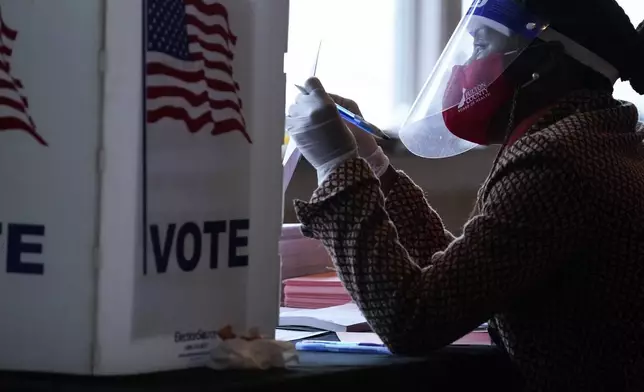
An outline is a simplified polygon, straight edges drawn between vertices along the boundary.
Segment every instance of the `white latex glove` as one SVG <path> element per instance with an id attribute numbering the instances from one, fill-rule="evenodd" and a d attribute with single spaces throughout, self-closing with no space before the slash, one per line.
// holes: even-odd
<path id="1" fill-rule="evenodd" d="M 346 124 L 351 131 L 357 143 L 359 156 L 365 159 L 369 164 L 371 168 L 378 177 L 382 176 L 386 172 L 391 162 L 382 149 L 377 143 L 373 136 L 350 123 L 346 121 Z M 353 113 L 363 116 L 356 102 L 338 95 L 333 94 L 329 94 L 335 103 L 347 109 Z"/>
<path id="2" fill-rule="evenodd" d="M 291 105 L 286 120 L 286 129 L 302 154 L 316 170 L 318 175 L 318 183 L 322 182 L 334 168 L 347 160 L 358 156 L 356 140 L 342 120 L 332 99 L 325 91 L 320 81 L 316 78 L 309 78 L 304 85 L 306 92 L 298 95 L 295 104 Z"/>

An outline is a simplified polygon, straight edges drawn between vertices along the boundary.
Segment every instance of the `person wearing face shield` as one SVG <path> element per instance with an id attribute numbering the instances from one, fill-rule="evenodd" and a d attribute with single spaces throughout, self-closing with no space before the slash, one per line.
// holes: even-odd
<path id="1" fill-rule="evenodd" d="M 304 235 L 321 240 L 334 260 L 340 278 L 374 330 L 394 353 L 420 356 L 455 341 L 489 319 L 494 342 L 509 355 L 521 373 L 527 390 L 628 390 L 644 391 L 644 134 L 635 106 L 612 98 L 613 86 L 618 79 L 629 81 L 637 92 L 644 95 L 644 31 L 635 28 L 615 0 L 476 0 L 459 25 L 400 130 L 399 139 L 415 155 L 434 159 L 454 156 L 481 145 L 502 145 L 489 175 L 479 191 L 474 211 L 459 237 L 452 236 L 413 180 L 394 168 L 372 138 L 342 123 L 333 101 L 359 111 L 354 102 L 327 93 L 318 78 L 310 78 L 286 117 L 287 130 L 305 157 L 318 171 L 319 186 L 309 202 L 294 202 Z"/>

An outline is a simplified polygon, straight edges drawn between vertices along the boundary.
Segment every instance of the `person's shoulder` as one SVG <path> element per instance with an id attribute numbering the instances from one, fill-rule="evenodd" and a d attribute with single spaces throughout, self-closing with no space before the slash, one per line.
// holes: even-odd
<path id="1" fill-rule="evenodd" d="M 644 135 L 644 119 L 639 119 L 641 120 L 637 123 L 635 132 L 640 135 Z"/>
<path id="2" fill-rule="evenodd" d="M 529 133 L 520 138 L 511 145 L 505 147 L 501 153 L 494 170 L 494 177 L 500 179 L 507 176 L 519 176 L 526 181 L 556 183 L 585 175 L 588 171 L 587 167 L 592 165 L 592 160 L 601 157 L 608 152 L 597 149 L 602 143 L 601 136 L 590 131 L 590 127 L 584 126 L 584 115 L 573 115 L 547 127 Z"/>
<path id="3" fill-rule="evenodd" d="M 548 126 L 538 130 L 530 132 L 518 140 L 511 146 L 507 148 L 507 152 L 518 157 L 562 159 L 567 161 L 592 157 L 598 157 L 639 147 L 644 139 L 644 126 L 637 123 L 637 112 L 630 103 L 625 105 L 584 112 L 578 112 L 571 114 Z"/>
<path id="4" fill-rule="evenodd" d="M 536 131 L 530 133 L 523 136 L 510 145 L 506 146 L 503 150 L 500 157 L 499 162 L 509 165 L 514 164 L 521 164 L 523 167 L 528 162 L 535 164 L 540 164 L 549 161 L 553 161 L 569 160 L 580 154 L 580 150 L 584 148 L 583 145 L 588 141 L 583 131 L 555 125 Z"/>

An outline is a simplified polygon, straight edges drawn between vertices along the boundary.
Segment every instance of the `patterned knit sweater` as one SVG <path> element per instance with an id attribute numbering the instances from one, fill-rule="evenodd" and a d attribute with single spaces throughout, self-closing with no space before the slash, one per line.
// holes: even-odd
<path id="1" fill-rule="evenodd" d="M 644 391 L 644 140 L 644 127 L 637 124 L 637 110 L 633 105 L 613 100 L 608 93 L 577 92 L 560 101 L 521 138 L 503 150 L 478 196 L 477 214 L 465 225 L 462 236 L 455 237 L 446 230 L 438 214 L 430 207 L 421 189 L 400 171 L 389 195 L 383 195 L 379 182 L 363 159 L 344 161 L 315 192 L 310 202 L 294 202 L 305 235 L 321 240 L 333 259 L 343 283 L 375 331 L 395 354 L 422 355 L 456 340 L 489 319 L 498 329 L 499 343 L 521 370 L 528 390 L 611 391 L 625 390 Z"/>

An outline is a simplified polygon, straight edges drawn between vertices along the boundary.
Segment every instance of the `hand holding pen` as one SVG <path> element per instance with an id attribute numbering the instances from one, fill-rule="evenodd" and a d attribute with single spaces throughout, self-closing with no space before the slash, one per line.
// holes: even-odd
<path id="1" fill-rule="evenodd" d="M 389 138 L 383 131 L 373 124 L 367 121 L 359 115 L 353 112 L 347 108 L 340 105 L 336 101 L 336 107 L 341 117 L 347 122 L 377 138 L 381 139 L 388 140 Z M 295 85 L 302 94 L 307 94 L 306 89 L 300 86 Z"/>
<path id="2" fill-rule="evenodd" d="M 378 147 L 377 138 L 370 133 L 366 132 L 360 128 L 349 122 L 345 121 L 345 123 L 355 138 L 358 148 L 359 155 L 364 158 L 370 157 L 377 151 Z M 334 94 L 329 94 L 329 95 L 335 103 L 355 114 L 362 117 L 361 111 L 357 103 L 350 99 Z"/>
<path id="3" fill-rule="evenodd" d="M 307 80 L 302 93 L 298 95 L 294 103 L 289 107 L 285 125 L 291 139 L 305 158 L 317 171 L 319 184 L 339 165 L 348 160 L 359 156 L 356 140 L 338 113 L 336 106 L 332 98 L 328 95 L 319 79 L 314 77 Z"/>

